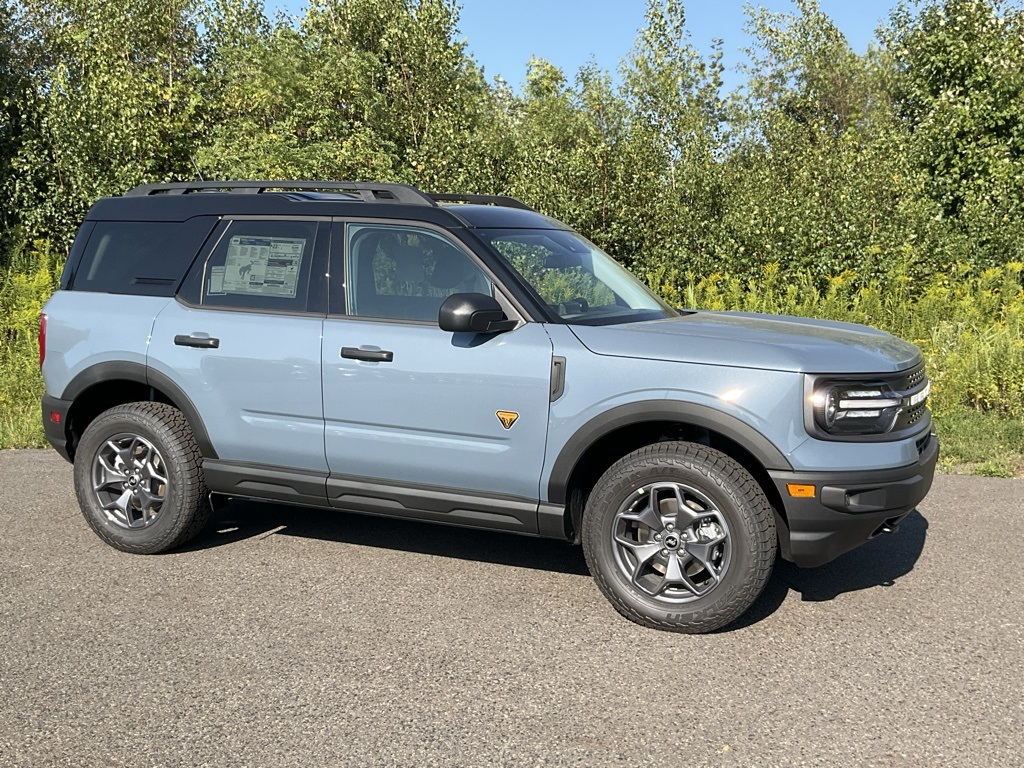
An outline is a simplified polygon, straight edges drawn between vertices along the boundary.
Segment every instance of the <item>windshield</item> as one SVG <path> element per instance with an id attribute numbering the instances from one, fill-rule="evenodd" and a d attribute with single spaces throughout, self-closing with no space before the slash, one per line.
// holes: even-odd
<path id="1" fill-rule="evenodd" d="M 547 306 L 552 314 L 566 323 L 590 325 L 600 325 L 675 317 L 677 312 L 654 294 L 636 278 L 600 249 L 574 232 L 551 229 L 477 229 L 476 234 L 492 247 L 523 279 Z"/>

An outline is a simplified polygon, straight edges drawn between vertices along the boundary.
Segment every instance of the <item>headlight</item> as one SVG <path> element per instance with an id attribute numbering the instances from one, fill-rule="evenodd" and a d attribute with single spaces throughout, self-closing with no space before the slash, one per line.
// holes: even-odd
<path id="1" fill-rule="evenodd" d="M 819 419 L 823 427 L 827 430 L 831 431 L 835 424 L 839 409 L 839 392 L 834 388 L 829 388 L 824 392 L 816 395 L 817 405 L 820 410 Z"/>
<path id="2" fill-rule="evenodd" d="M 808 378 L 809 411 L 808 428 L 810 432 L 824 438 L 843 439 L 898 439 L 908 432 L 921 429 L 920 421 L 927 416 L 926 401 L 930 391 L 930 383 L 924 375 L 922 366 L 912 371 L 874 379 L 844 380 L 839 377 L 812 376 Z"/>
<path id="3" fill-rule="evenodd" d="M 893 423 L 903 399 L 886 389 L 855 384 L 851 385 L 829 385 L 817 391 L 814 397 L 815 414 L 819 427 L 831 434 L 877 434 L 887 432 Z"/>

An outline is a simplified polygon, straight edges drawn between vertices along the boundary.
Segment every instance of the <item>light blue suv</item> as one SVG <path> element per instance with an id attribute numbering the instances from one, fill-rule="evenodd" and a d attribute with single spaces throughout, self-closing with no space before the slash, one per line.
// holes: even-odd
<path id="1" fill-rule="evenodd" d="M 785 317 L 679 310 L 667 305 L 598 248 L 565 226 L 508 197 L 431 195 L 397 184 L 262 181 L 151 184 L 94 204 L 78 234 L 60 284 L 41 316 L 43 420 L 50 443 L 74 464 L 75 489 L 85 518 L 103 540 L 126 552 L 155 553 L 180 545 L 202 530 L 215 500 L 245 497 L 492 529 L 581 543 L 597 585 L 620 613 L 647 626 L 685 632 L 709 632 L 738 618 L 763 590 L 777 555 L 806 567 L 823 563 L 896 526 L 930 488 L 938 449 L 926 403 L 930 388 L 919 349 L 884 333 L 857 325 Z"/>

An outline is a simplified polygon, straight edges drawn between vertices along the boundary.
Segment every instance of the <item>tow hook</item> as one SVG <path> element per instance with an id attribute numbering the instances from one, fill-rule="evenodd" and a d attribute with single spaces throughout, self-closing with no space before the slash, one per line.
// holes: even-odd
<path id="1" fill-rule="evenodd" d="M 873 538 L 882 534 L 888 534 L 897 532 L 899 529 L 899 523 L 902 519 L 902 514 L 901 516 L 889 519 L 883 522 L 872 534 L 870 538 Z"/>

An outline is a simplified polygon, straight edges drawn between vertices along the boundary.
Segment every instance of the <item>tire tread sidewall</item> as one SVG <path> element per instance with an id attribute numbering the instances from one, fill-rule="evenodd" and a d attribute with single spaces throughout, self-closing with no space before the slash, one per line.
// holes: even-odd
<path id="1" fill-rule="evenodd" d="M 171 405 L 154 402 L 136 402 L 117 406 L 106 411 L 96 418 L 85 431 L 78 447 L 74 468 L 74 484 L 80 507 L 87 522 L 97 535 L 110 545 L 122 551 L 140 554 L 154 554 L 178 547 L 195 536 L 205 525 L 209 516 L 208 494 L 202 469 L 202 456 L 187 421 L 182 413 Z M 166 495 L 157 520 L 150 526 L 136 530 L 126 529 L 112 523 L 101 509 L 92 486 L 92 467 L 97 451 L 104 441 L 118 433 L 136 434 L 152 442 L 163 458 L 168 480 Z"/>
<path id="2" fill-rule="evenodd" d="M 777 549 L 777 537 L 773 512 L 761 488 L 746 470 L 734 460 L 718 450 L 695 443 L 672 441 L 647 446 L 625 456 L 608 469 L 595 486 L 584 511 L 582 543 L 588 566 L 600 589 L 618 611 L 627 618 L 644 626 L 679 632 L 700 633 L 714 631 L 739 618 L 762 592 L 772 572 Z M 622 501 L 644 485 L 658 481 L 677 482 L 693 486 L 711 499 L 728 522 L 731 540 L 731 562 L 722 582 L 707 595 L 690 602 L 668 605 L 642 593 L 622 574 L 614 560 L 612 537 L 612 520 Z"/>

